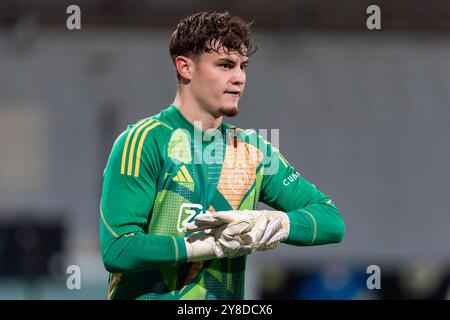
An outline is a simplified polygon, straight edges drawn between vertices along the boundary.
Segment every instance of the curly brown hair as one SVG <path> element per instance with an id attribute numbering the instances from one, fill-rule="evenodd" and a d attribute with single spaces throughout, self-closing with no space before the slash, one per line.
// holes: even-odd
<path id="1" fill-rule="evenodd" d="M 248 57 L 256 52 L 257 48 L 250 29 L 253 22 L 248 23 L 239 17 L 230 15 L 228 11 L 222 12 L 216 12 L 211 11 L 207 12 L 201 12 L 190 15 L 179 22 L 176 29 L 171 36 L 169 49 L 172 60 L 175 65 L 176 56 L 183 55 L 188 56 L 195 59 L 199 57 L 202 52 L 218 52 L 221 48 L 227 53 L 230 51 L 235 51 L 244 56 Z M 180 79 L 178 72 L 176 78 Z"/>

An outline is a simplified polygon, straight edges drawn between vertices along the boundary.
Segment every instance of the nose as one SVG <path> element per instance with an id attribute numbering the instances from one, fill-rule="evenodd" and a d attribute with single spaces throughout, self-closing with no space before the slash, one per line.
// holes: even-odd
<path id="1" fill-rule="evenodd" d="M 245 83 L 246 77 L 245 70 L 241 69 L 240 67 L 236 67 L 231 79 L 231 82 L 236 85 L 241 85 Z"/>

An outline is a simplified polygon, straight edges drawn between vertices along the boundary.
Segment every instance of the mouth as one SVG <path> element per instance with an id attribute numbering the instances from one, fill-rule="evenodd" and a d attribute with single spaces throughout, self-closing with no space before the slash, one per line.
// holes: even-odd
<path id="1" fill-rule="evenodd" d="M 230 95 L 234 97 L 239 97 L 241 95 L 241 91 L 237 90 L 233 91 L 225 91 L 225 93 Z"/>

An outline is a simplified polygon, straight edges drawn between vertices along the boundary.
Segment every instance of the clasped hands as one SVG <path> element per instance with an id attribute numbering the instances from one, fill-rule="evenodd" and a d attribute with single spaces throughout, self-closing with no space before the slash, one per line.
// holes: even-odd
<path id="1" fill-rule="evenodd" d="M 275 248 L 283 241 L 287 239 L 289 232 L 289 218 L 285 213 L 280 211 L 260 210 L 231 210 L 212 213 L 207 211 L 196 216 L 193 222 L 184 225 L 183 232 L 195 233 L 185 238 L 188 260 L 192 262 L 198 261 L 202 261 L 215 258 L 232 258 L 258 251 L 270 250 Z"/>

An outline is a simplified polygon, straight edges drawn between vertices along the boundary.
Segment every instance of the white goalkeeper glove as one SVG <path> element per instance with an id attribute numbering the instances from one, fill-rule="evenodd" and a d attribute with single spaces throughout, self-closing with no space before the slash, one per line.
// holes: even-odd
<path id="1" fill-rule="evenodd" d="M 230 241 L 234 239 L 238 240 L 241 245 L 246 246 L 250 245 L 253 251 L 257 250 L 259 251 L 273 249 L 277 247 L 279 243 L 287 239 L 289 234 L 290 226 L 289 218 L 285 213 L 280 211 L 258 210 L 233 210 L 231 211 L 223 211 L 212 214 L 208 212 L 196 216 L 194 222 L 186 225 L 184 230 L 192 231 L 216 228 L 224 225 L 228 226 L 222 232 L 223 239 Z"/>
<path id="2" fill-rule="evenodd" d="M 242 245 L 238 240 L 234 239 L 234 236 L 230 231 L 226 239 L 223 235 L 223 231 L 226 227 L 226 224 L 215 229 L 208 233 L 197 234 L 185 237 L 185 242 L 188 258 L 188 262 L 193 262 L 204 261 L 216 258 L 234 258 L 243 255 L 249 254 L 253 252 L 251 245 Z"/>

